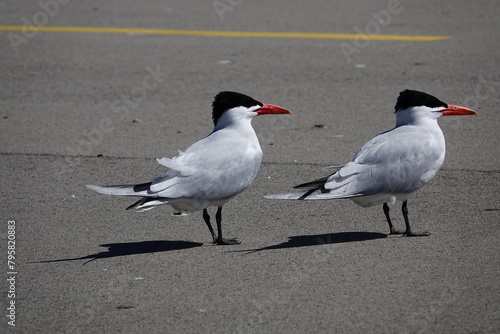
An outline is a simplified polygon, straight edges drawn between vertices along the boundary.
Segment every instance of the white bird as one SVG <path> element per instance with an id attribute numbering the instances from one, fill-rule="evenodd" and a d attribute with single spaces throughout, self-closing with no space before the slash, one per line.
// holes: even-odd
<path id="1" fill-rule="evenodd" d="M 412 232 L 408 218 L 407 201 L 411 194 L 425 185 L 433 178 L 443 163 L 445 155 L 445 139 L 437 121 L 442 116 L 465 115 L 478 115 L 473 110 L 459 106 L 447 104 L 428 94 L 412 90 L 405 90 L 400 93 L 395 107 L 396 123 L 395 128 L 378 135 L 363 145 L 354 157 L 352 161 L 343 166 L 330 166 L 323 169 L 334 173 L 329 176 L 321 179 L 296 186 L 295 188 L 307 189 L 306 193 L 292 193 L 264 196 L 270 199 L 293 199 L 304 200 L 337 199 L 349 198 L 362 207 L 366 207 L 383 204 L 383 210 L 390 228 L 390 234 L 402 234 L 408 236 L 416 236 L 429 235 L 428 232 Z M 406 227 L 405 231 L 396 230 L 391 222 L 388 203 L 393 204 L 397 201 L 402 201 L 402 211 Z"/>
<path id="2" fill-rule="evenodd" d="M 162 204 L 170 204 L 178 215 L 203 210 L 203 218 L 211 233 L 214 243 L 221 245 L 240 244 L 236 239 L 225 239 L 222 235 L 222 206 L 232 198 L 240 193 L 250 185 L 259 171 L 263 154 L 256 134 L 251 124 L 252 119 L 256 116 L 270 114 L 292 114 L 287 110 L 278 106 L 257 101 L 246 95 L 234 92 L 224 91 L 215 96 L 212 115 L 214 126 L 213 131 L 206 137 L 196 142 L 176 157 L 157 159 L 158 163 L 169 168 L 165 175 L 158 177 L 147 183 L 132 185 L 104 186 L 87 185 L 88 188 L 102 194 L 125 196 L 137 196 L 143 198 L 127 208 L 142 211 L 148 210 Z M 206 208 L 217 205 L 216 219 L 218 231 L 216 236 L 210 222 L 210 216 Z"/>

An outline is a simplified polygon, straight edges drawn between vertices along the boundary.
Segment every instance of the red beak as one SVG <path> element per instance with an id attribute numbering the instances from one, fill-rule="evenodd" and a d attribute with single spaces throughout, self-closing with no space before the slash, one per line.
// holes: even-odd
<path id="1" fill-rule="evenodd" d="M 478 115 L 478 113 L 468 108 L 450 104 L 447 105 L 449 106 L 445 109 L 440 111 L 443 115 L 444 116 L 454 116 L 467 115 Z"/>
<path id="2" fill-rule="evenodd" d="M 265 103 L 263 103 L 263 106 L 255 110 L 256 111 L 258 115 L 273 114 L 291 114 L 293 113 L 286 109 L 279 106 Z"/>

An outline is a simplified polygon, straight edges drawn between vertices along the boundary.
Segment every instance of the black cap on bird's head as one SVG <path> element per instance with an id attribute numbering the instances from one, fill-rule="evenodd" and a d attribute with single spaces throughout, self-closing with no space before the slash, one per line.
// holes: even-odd
<path id="1" fill-rule="evenodd" d="M 431 108 L 444 107 L 445 109 L 448 105 L 435 97 L 426 93 L 414 90 L 410 90 L 406 89 L 400 93 L 397 102 L 395 106 L 395 112 L 406 109 L 411 107 L 424 106 Z"/>
<path id="2" fill-rule="evenodd" d="M 291 112 L 284 108 L 274 105 L 260 102 L 246 95 L 240 93 L 228 91 L 222 91 L 216 95 L 212 106 L 213 110 L 212 115 L 214 125 L 217 125 L 217 122 L 226 111 L 238 107 L 242 107 L 249 108 L 258 106 L 259 107 L 252 110 L 256 115 L 277 114 L 291 114 Z"/>
<path id="3" fill-rule="evenodd" d="M 419 107 L 423 106 L 434 110 L 433 111 L 442 115 L 440 116 L 451 116 L 474 115 L 478 115 L 478 113 L 468 108 L 456 105 L 450 104 L 445 103 L 433 96 L 423 92 L 412 90 L 405 89 L 407 90 L 401 91 L 395 106 L 395 113 L 413 107 Z M 433 109 L 438 108 L 440 109 Z"/>
<path id="4" fill-rule="evenodd" d="M 229 91 L 222 91 L 217 94 L 212 104 L 212 110 L 213 108 L 212 116 L 214 124 L 216 124 L 218 120 L 222 115 L 225 111 L 233 108 L 242 106 L 248 108 L 259 105 L 259 106 L 263 106 L 262 103 L 246 95 L 240 93 Z"/>

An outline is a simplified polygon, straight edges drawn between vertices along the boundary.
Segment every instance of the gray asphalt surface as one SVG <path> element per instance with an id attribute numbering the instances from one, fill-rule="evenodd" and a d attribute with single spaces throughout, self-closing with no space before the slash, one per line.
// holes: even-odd
<path id="1" fill-rule="evenodd" d="M 499 205 L 500 85 L 500 8 L 497 1 L 401 1 L 400 11 L 376 31 L 382 34 L 450 36 L 447 40 L 430 42 L 368 41 L 347 60 L 340 43 L 355 44 L 350 40 L 175 36 L 91 33 L 37 32 L 13 48 L 9 31 L 0 31 L 0 158 L 3 276 L 7 279 L 8 221 L 15 220 L 15 298 L 9 297 L 10 282 L 2 279 L 2 329 L 27 333 L 283 333 L 500 333 Z M 360 146 L 376 134 L 394 127 L 393 108 L 398 92 L 406 88 L 423 90 L 447 102 L 474 108 L 481 116 L 447 118 L 439 121 L 447 139 L 447 156 L 442 169 L 431 183 L 410 198 L 409 207 L 413 229 L 431 231 L 430 237 L 408 238 L 387 236 L 388 229 L 381 207 L 364 209 L 347 200 L 314 202 L 268 201 L 262 195 L 288 191 L 293 185 L 325 175 L 320 167 L 348 162 Z M 211 131 L 211 101 L 220 90 L 235 90 L 294 111 L 294 115 L 260 117 L 253 121 L 265 154 L 262 169 L 251 188 L 224 206 L 224 235 L 242 240 L 241 246 L 213 246 L 200 212 L 187 217 L 173 217 L 168 206 L 141 214 L 123 210 L 134 200 L 99 195 L 84 188 L 86 184 L 115 184 L 147 181 L 165 171 L 153 158 L 174 155 Z M 212 1 L 88 1 L 61 3 L 45 26 L 68 26 L 280 32 L 353 33 L 375 21 L 374 16 L 395 2 L 377 1 L 232 1 L 231 8 L 219 16 Z M 0 25 L 18 25 L 44 19 L 38 2 L 0 1 Z M 8 325 L 9 302 L 15 301 L 15 327 Z M 392 210 L 397 225 L 403 226 L 399 204 Z"/>

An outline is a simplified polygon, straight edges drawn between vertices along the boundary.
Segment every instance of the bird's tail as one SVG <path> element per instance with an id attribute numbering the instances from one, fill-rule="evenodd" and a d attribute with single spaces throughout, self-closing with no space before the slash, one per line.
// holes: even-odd
<path id="1" fill-rule="evenodd" d="M 267 195 L 263 197 L 267 199 L 288 200 L 324 200 L 337 199 L 357 197 L 361 195 L 339 195 L 333 194 L 328 191 L 325 192 L 319 191 L 321 189 L 311 189 L 304 193 L 285 193 L 283 194 Z"/>
<path id="2" fill-rule="evenodd" d="M 170 199 L 158 197 L 150 191 L 151 182 L 146 183 L 135 185 L 124 185 L 108 186 L 86 185 L 87 188 L 95 191 L 101 194 L 110 195 L 125 196 L 144 197 L 139 200 L 133 204 L 126 208 L 126 210 L 135 209 L 140 212 L 149 210 L 154 208 L 155 206 L 168 203 Z"/>
<path id="3" fill-rule="evenodd" d="M 168 203 L 169 200 L 166 198 L 159 198 L 143 197 L 138 201 L 126 208 L 126 210 L 129 210 L 134 209 L 139 212 L 147 211 L 152 209 L 158 205 L 164 204 Z"/>
<path id="4" fill-rule="evenodd" d="M 300 192 L 296 193 L 290 193 L 269 195 L 263 197 L 269 199 L 292 200 L 303 200 L 308 199 L 309 196 L 317 191 L 324 189 L 324 185 L 328 177 L 326 177 L 310 182 L 298 185 L 293 188 L 300 189 L 308 189 L 305 193 Z"/>
<path id="5" fill-rule="evenodd" d="M 146 183 L 135 185 L 123 185 L 107 186 L 87 185 L 86 187 L 97 192 L 101 194 L 109 195 L 126 196 L 135 196 L 139 197 L 144 196 L 148 196 L 151 184 L 151 182 Z"/>
<path id="6" fill-rule="evenodd" d="M 267 199 L 287 200 L 301 200 L 306 198 L 304 196 L 308 197 L 307 196 L 307 195 L 309 192 L 303 193 L 290 193 L 278 194 L 262 196 Z"/>
<path id="7" fill-rule="evenodd" d="M 306 193 L 290 193 L 270 195 L 264 196 L 264 198 L 271 199 L 290 200 L 294 200 L 325 199 L 329 198 L 325 193 L 329 192 L 324 188 L 325 184 L 330 177 L 332 175 L 342 168 L 344 166 L 329 166 L 322 169 L 335 172 L 328 176 L 309 182 L 297 185 L 293 188 L 300 189 L 307 189 Z"/>

